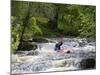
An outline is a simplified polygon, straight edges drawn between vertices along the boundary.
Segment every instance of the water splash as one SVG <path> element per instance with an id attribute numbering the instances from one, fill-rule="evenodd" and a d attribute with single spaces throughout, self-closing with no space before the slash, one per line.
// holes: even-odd
<path id="1" fill-rule="evenodd" d="M 72 39 L 68 38 L 63 38 L 64 42 L 63 46 L 60 48 L 64 49 L 69 48 L 71 49 L 71 53 L 68 53 L 64 52 L 63 54 L 55 52 L 54 49 L 55 43 L 44 43 L 38 44 L 38 49 L 36 51 L 39 53 L 36 55 L 32 55 L 28 56 L 26 52 L 26 55 L 22 56 L 17 55 L 13 55 L 12 58 L 13 58 L 12 61 L 14 60 L 14 62 L 12 64 L 12 73 L 30 73 L 41 72 L 56 71 L 72 70 L 76 70 L 80 69 L 80 63 L 83 59 L 92 58 L 94 59 L 96 55 L 95 54 L 95 42 L 90 42 L 88 43 L 86 39 L 82 39 L 70 38 Z M 50 40 L 58 41 L 60 39 L 56 39 L 54 38 Z M 80 43 L 84 43 L 83 42 L 85 43 L 80 46 Z M 30 52 L 34 52 L 32 51 L 34 50 L 30 51 Z"/>

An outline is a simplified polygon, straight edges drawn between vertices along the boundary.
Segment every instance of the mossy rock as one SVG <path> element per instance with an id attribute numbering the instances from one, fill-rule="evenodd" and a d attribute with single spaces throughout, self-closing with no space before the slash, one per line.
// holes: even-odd
<path id="1" fill-rule="evenodd" d="M 24 51 L 35 50 L 37 49 L 37 46 L 38 45 L 27 42 L 23 42 L 20 50 Z"/>

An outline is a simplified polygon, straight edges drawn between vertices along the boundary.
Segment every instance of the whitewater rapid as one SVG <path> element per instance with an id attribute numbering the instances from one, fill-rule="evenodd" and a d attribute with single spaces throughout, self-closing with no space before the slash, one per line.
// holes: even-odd
<path id="1" fill-rule="evenodd" d="M 29 73 L 44 72 L 60 71 L 76 70 L 80 70 L 81 69 L 80 64 L 80 63 L 83 59 L 87 59 L 90 58 L 88 59 L 92 58 L 95 59 L 96 55 L 96 51 L 95 46 L 96 46 L 95 41 L 89 41 L 88 43 L 87 39 L 83 38 L 84 39 L 68 38 L 63 38 L 64 43 L 63 44 L 61 47 L 62 49 L 66 49 L 67 48 L 71 49 L 71 53 L 66 53 L 66 52 L 62 54 L 55 51 L 54 50 L 55 44 L 56 44 L 55 42 L 41 43 L 38 44 L 38 49 L 34 51 L 34 50 L 23 52 L 23 55 L 18 54 L 12 55 L 12 63 L 11 67 L 12 71 L 12 74 L 19 73 Z M 57 42 L 60 41 L 58 40 L 60 39 L 52 38 L 54 39 L 50 39 Z M 32 52 L 36 52 L 37 54 L 32 55 Z M 31 53 L 30 55 L 27 53 Z"/>

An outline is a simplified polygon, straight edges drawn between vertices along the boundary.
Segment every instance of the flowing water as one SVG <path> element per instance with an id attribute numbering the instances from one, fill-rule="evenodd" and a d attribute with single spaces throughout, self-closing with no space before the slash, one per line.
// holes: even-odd
<path id="1" fill-rule="evenodd" d="M 21 54 L 16 54 L 14 55 L 13 53 L 12 58 L 12 66 L 11 64 L 12 73 L 28 73 L 45 72 L 57 71 L 74 70 L 79 70 L 81 69 L 80 64 L 80 62 L 84 59 L 93 58 L 94 60 L 96 56 L 96 52 L 95 45 L 96 47 L 95 41 L 91 40 L 93 41 L 88 41 L 88 40 L 84 38 L 80 39 L 74 38 L 63 38 L 63 42 L 64 42 L 62 46 L 60 47 L 65 50 L 62 52 L 58 52 L 54 51 L 54 48 L 56 43 L 54 43 L 57 42 L 59 42 L 60 39 L 58 38 L 54 38 L 50 39 L 49 37 L 50 40 L 55 41 L 56 42 L 54 42 L 43 43 L 39 43 L 37 44 L 38 46 L 38 50 L 37 48 L 34 52 L 33 50 L 29 51 L 25 51 Z M 70 53 L 67 53 L 68 50 L 70 50 Z"/>

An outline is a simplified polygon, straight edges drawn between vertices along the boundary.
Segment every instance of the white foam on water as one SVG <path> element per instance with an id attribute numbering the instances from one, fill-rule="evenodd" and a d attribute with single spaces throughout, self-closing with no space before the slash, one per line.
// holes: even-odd
<path id="1" fill-rule="evenodd" d="M 61 53 L 54 51 L 54 48 L 56 43 L 46 43 L 38 44 L 42 47 L 37 49 L 37 50 L 39 53 L 38 55 L 24 56 L 21 57 L 17 55 L 12 55 L 12 62 L 15 62 L 13 63 L 12 64 L 12 73 L 27 73 L 42 72 L 57 71 L 71 70 L 75 70 L 79 69 L 77 64 L 75 63 L 79 63 L 83 57 L 84 58 L 90 57 L 92 56 L 90 53 L 90 56 L 88 56 L 89 54 L 86 52 L 91 52 L 91 51 L 95 52 L 95 45 L 91 45 L 86 43 L 86 44 L 82 46 L 84 47 L 80 47 L 78 41 L 82 41 L 81 42 L 83 41 L 81 40 L 86 41 L 86 39 L 75 39 L 77 38 L 72 39 L 68 38 L 64 38 L 65 41 L 64 42 L 63 46 L 60 47 L 65 49 L 69 48 L 71 49 L 71 53 L 68 54 L 68 53 L 61 54 Z M 58 40 L 52 39 L 56 41 Z M 93 56 L 95 56 L 94 54 Z"/>

